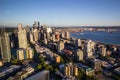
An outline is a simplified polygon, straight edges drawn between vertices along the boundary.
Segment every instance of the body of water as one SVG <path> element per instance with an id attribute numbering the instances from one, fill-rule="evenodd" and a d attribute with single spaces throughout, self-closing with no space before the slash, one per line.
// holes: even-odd
<path id="1" fill-rule="evenodd" d="M 86 39 L 90 39 L 94 41 L 98 41 L 110 44 L 115 44 L 120 45 L 120 31 L 109 32 L 103 31 L 96 32 L 84 31 L 85 32 L 81 32 L 71 33 L 70 35 L 75 38 Z"/>

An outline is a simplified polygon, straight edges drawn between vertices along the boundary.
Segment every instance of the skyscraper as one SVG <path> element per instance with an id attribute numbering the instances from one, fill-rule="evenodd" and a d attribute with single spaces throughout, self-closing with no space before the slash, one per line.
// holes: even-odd
<path id="1" fill-rule="evenodd" d="M 86 44 L 84 46 L 84 51 L 85 55 L 89 58 L 92 58 L 93 57 L 93 53 L 94 45 L 95 45 L 93 41 L 89 40 L 88 40 Z"/>
<path id="2" fill-rule="evenodd" d="M 35 42 L 38 41 L 39 38 L 38 33 L 39 33 L 37 29 L 33 29 L 32 33 L 33 31 L 33 38 Z"/>
<path id="3" fill-rule="evenodd" d="M 79 49 L 77 51 L 77 59 L 81 61 L 83 60 L 83 51 Z"/>
<path id="4" fill-rule="evenodd" d="M 80 39 L 76 39 L 76 47 L 80 47 L 81 45 L 81 40 Z"/>
<path id="5" fill-rule="evenodd" d="M 61 52 L 64 48 L 64 42 L 60 41 L 58 44 L 58 52 Z"/>
<path id="6" fill-rule="evenodd" d="M 106 47 L 103 45 L 102 44 L 99 48 L 99 53 L 100 55 L 105 57 L 107 52 L 106 51 Z"/>
<path id="7" fill-rule="evenodd" d="M 65 64 L 64 71 L 64 73 L 66 77 L 78 76 L 78 67 L 74 64 L 70 63 L 66 63 L 68 64 Z M 70 78 L 70 80 L 71 80 L 71 79 Z"/>
<path id="8" fill-rule="evenodd" d="M 10 62 L 11 58 L 11 54 L 10 45 L 10 41 L 8 33 L 5 32 L 1 38 L 0 39 L 1 49 L 1 53 L 2 61 L 5 62 Z"/>
<path id="9" fill-rule="evenodd" d="M 20 60 L 24 60 L 24 50 L 23 49 L 19 49 L 18 51 L 17 49 L 17 59 Z"/>
<path id="10" fill-rule="evenodd" d="M 19 48 L 21 48 L 26 49 L 27 47 L 27 41 L 26 30 L 22 28 L 22 24 L 18 24 L 18 36 Z"/>
<path id="11" fill-rule="evenodd" d="M 61 32 L 61 38 L 65 38 L 65 36 L 64 32 Z"/>
<path id="12" fill-rule="evenodd" d="M 65 38 L 68 39 L 70 38 L 70 35 L 68 31 L 66 31 L 65 34 Z"/>
<path id="13" fill-rule="evenodd" d="M 34 30 L 35 29 L 38 29 L 40 26 L 40 22 L 36 22 L 36 20 L 33 25 Z"/>

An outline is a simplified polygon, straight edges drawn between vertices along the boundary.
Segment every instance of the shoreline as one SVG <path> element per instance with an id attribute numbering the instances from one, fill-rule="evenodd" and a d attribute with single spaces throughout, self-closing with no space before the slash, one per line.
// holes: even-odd
<path id="1" fill-rule="evenodd" d="M 95 42 L 96 43 L 100 43 L 101 44 L 113 46 L 118 47 L 120 47 L 120 44 L 115 44 L 102 42 L 101 41 L 97 41 L 90 39 L 78 38 L 76 38 L 72 36 L 70 37 L 72 38 L 84 40 L 91 40 Z"/>

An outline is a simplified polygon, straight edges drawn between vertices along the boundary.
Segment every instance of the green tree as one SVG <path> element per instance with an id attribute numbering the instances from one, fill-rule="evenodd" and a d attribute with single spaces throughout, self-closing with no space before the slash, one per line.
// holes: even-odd
<path id="1" fill-rule="evenodd" d="M 64 61 L 62 57 L 60 57 L 60 62 L 63 63 L 64 63 Z"/>
<path id="2" fill-rule="evenodd" d="M 19 63 L 18 59 L 15 59 L 10 61 L 12 62 L 10 63 L 14 64 L 18 64 Z"/>
<path id="3" fill-rule="evenodd" d="M 53 69 L 54 68 L 50 65 L 49 65 L 44 68 L 47 70 L 48 70 L 52 71 Z"/>
<path id="4" fill-rule="evenodd" d="M 39 65 L 38 63 L 37 68 L 39 71 L 42 67 L 42 65 L 40 64 Z"/>

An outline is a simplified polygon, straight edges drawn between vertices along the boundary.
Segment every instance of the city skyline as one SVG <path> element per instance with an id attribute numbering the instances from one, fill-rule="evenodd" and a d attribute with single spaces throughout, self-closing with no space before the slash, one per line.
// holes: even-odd
<path id="1" fill-rule="evenodd" d="M 50 26 L 120 26 L 120 1 L 118 0 L 80 0 L 42 0 L 25 0 L 27 1 L 21 0 L 1 0 L 0 3 L 0 12 L 1 10 L 0 19 L 0 25 L 3 26 L 17 26 L 18 23 L 23 23 L 23 26 L 29 25 L 32 26 L 32 22 L 35 21 L 40 21 L 41 24 L 46 24 Z"/>

